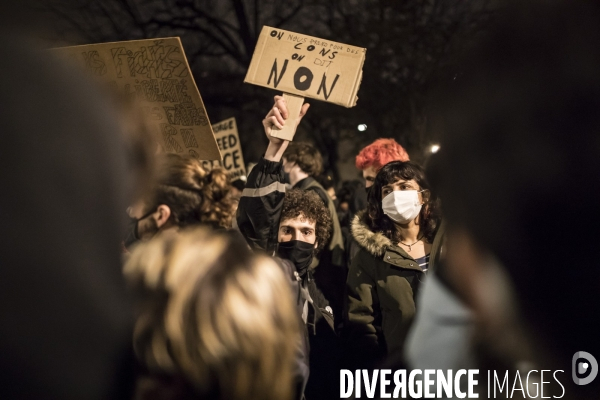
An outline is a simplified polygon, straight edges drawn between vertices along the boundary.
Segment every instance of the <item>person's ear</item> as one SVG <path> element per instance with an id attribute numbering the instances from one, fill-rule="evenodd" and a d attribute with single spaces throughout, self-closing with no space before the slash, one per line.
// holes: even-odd
<path id="1" fill-rule="evenodd" d="M 157 225 L 159 229 L 166 224 L 169 219 L 171 215 L 171 211 L 169 207 L 169 206 L 162 204 L 157 207 L 157 211 L 154 215 Z"/>

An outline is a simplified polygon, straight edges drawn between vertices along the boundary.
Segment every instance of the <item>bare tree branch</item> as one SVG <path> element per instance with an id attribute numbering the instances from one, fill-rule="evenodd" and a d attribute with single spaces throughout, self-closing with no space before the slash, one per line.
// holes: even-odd
<path id="1" fill-rule="evenodd" d="M 292 10 L 288 15 L 280 19 L 275 25 L 275 27 L 281 28 L 282 27 L 288 22 L 293 19 L 304 6 L 305 1 L 304 0 L 300 0 L 298 4 Z"/>
<path id="2" fill-rule="evenodd" d="M 313 108 L 303 123 L 310 127 L 306 132 L 324 152 L 329 152 L 328 160 L 336 160 L 335 143 L 343 135 L 355 138 L 356 146 L 360 146 L 380 136 L 393 136 L 411 152 L 419 153 L 429 140 L 426 115 L 428 90 L 440 79 L 441 73 L 451 64 L 453 57 L 472 42 L 493 14 L 490 0 L 330 0 L 326 2 L 315 0 L 296 0 L 286 3 L 276 0 L 81 0 L 75 8 L 70 0 L 53 0 L 60 3 L 50 11 L 63 22 L 60 31 L 64 33 L 64 39 L 76 32 L 90 43 L 177 35 L 183 38 L 189 60 L 202 91 L 209 113 L 226 118 L 232 114 L 239 118 L 240 129 L 248 133 L 242 139 L 245 154 L 252 154 L 251 148 L 262 141 L 262 133 L 251 124 L 272 95 L 270 91 L 242 83 L 244 74 L 263 24 L 314 35 L 345 43 L 368 48 L 358 106 L 352 112 L 320 102 L 312 102 Z M 368 123 L 370 129 L 360 135 L 350 135 L 358 123 Z M 380 107 L 381 98 L 386 98 L 387 108 Z"/>
<path id="3" fill-rule="evenodd" d="M 239 26 L 239 32 L 242 39 L 244 45 L 247 62 L 249 64 L 251 54 L 253 53 L 254 47 L 254 40 L 248 24 L 248 16 L 245 9 L 243 0 L 232 0 L 232 1 L 237 18 Z"/>

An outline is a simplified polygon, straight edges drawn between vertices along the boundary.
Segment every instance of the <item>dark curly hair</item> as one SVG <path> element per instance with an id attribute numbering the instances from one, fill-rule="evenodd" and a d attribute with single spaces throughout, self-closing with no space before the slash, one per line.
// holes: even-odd
<path id="1" fill-rule="evenodd" d="M 332 230 L 332 219 L 328 210 L 323 203 L 323 201 L 316 192 L 309 190 L 293 189 L 286 192 L 283 205 L 280 221 L 284 221 L 290 219 L 294 219 L 301 216 L 312 222 L 316 222 L 316 227 L 315 231 L 317 244 L 317 251 L 321 250 L 329 240 Z"/>
<path id="2" fill-rule="evenodd" d="M 395 182 L 400 179 L 409 180 L 415 180 L 421 189 L 424 190 L 423 195 L 424 204 L 420 211 L 419 222 L 421 232 L 426 240 L 430 243 L 432 243 L 438 228 L 441 221 L 441 209 L 439 199 L 431 192 L 431 188 L 426 179 L 424 169 L 417 164 L 409 161 L 403 162 L 395 161 L 387 164 L 378 172 L 373 185 L 369 191 L 367 211 L 363 218 L 365 223 L 375 232 L 381 232 L 391 240 L 397 242 L 401 240 L 400 235 L 395 226 L 393 221 L 383 212 L 382 205 L 382 187 L 388 184 Z"/>
<path id="3" fill-rule="evenodd" d="M 172 154 L 166 154 L 160 165 L 158 183 L 155 188 L 152 198 L 152 206 L 163 204 L 169 206 L 173 222 L 182 227 L 199 223 L 211 225 L 215 227 L 229 228 L 234 214 L 233 203 L 229 195 L 231 188 L 227 174 L 222 168 L 217 168 L 207 171 L 196 158 Z"/>
<path id="4" fill-rule="evenodd" d="M 317 149 L 311 144 L 303 142 L 291 142 L 288 147 L 283 156 L 286 161 L 296 163 L 300 168 L 304 172 L 310 176 L 317 176 L 322 172 L 323 166 L 323 160 L 321 155 Z"/>

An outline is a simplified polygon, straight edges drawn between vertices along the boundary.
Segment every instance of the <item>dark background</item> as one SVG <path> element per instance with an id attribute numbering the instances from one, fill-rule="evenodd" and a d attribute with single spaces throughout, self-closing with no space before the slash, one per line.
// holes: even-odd
<path id="1" fill-rule="evenodd" d="M 432 87 L 441 80 L 454 80 L 461 72 L 450 67 L 455 57 L 473 41 L 489 21 L 492 7 L 489 1 L 461 0 L 330 0 L 325 1 L 297 0 L 284 1 L 264 0 L 40 0 L 35 6 L 46 27 L 42 35 L 48 46 L 82 44 L 175 36 L 180 36 L 188 59 L 212 123 L 234 116 L 237 120 L 246 163 L 257 161 L 266 146 L 261 120 L 270 107 L 275 91 L 242 83 L 260 30 L 265 25 L 368 48 L 358 105 L 350 109 L 310 99 L 312 109 L 302 123 L 296 139 L 313 142 L 323 154 L 327 171 L 337 180 L 359 176 L 352 166 L 354 157 L 362 147 L 379 137 L 392 137 L 405 147 L 414 161 L 425 162 L 430 145 L 436 142 L 436 133 L 429 128 L 427 114 L 427 97 Z M 366 124 L 368 129 L 362 133 L 357 130 L 358 124 Z"/>

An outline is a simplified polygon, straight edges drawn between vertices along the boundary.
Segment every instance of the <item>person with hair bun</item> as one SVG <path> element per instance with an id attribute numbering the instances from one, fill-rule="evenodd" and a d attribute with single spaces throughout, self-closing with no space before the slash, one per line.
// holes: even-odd
<path id="1" fill-rule="evenodd" d="M 143 199 L 139 201 L 128 210 L 132 219 L 129 232 L 124 244 L 128 248 L 139 240 L 146 240 L 163 231 L 199 224 L 207 225 L 216 229 L 227 229 L 231 227 L 231 223 L 235 210 L 233 201 L 229 194 L 231 188 L 227 174 L 223 169 L 218 168 L 208 171 L 203 167 L 199 161 L 191 157 L 184 157 L 174 154 L 166 154 L 159 164 L 157 181 L 152 191 Z"/>

